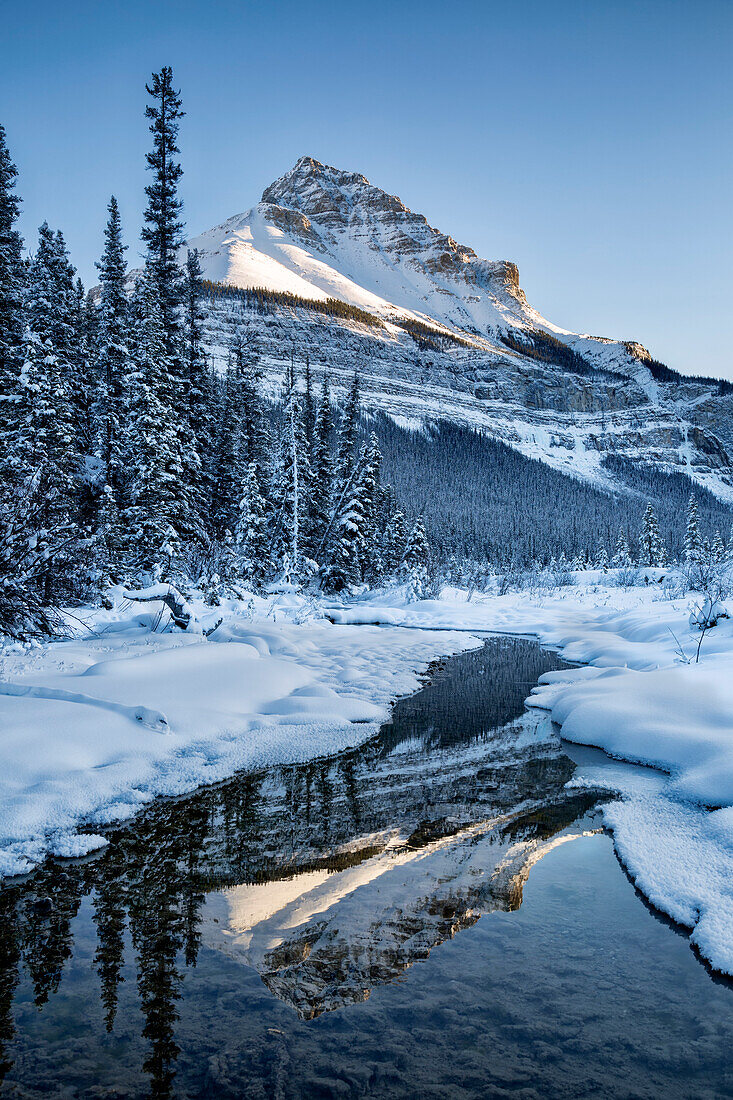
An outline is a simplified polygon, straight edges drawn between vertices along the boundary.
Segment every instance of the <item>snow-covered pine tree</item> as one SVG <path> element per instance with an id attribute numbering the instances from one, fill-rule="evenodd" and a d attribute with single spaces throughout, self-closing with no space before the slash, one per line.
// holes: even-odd
<path id="1" fill-rule="evenodd" d="M 651 503 L 649 503 L 645 512 L 640 539 L 640 552 L 641 564 L 650 566 L 655 565 L 660 566 L 666 564 L 666 554 L 659 529 L 657 518 Z"/>
<path id="2" fill-rule="evenodd" d="M 206 314 L 203 302 L 204 295 L 203 276 L 198 250 L 188 250 L 184 274 L 184 316 L 185 380 L 183 390 L 183 399 L 188 418 L 192 425 L 200 427 L 202 418 L 206 419 L 210 412 L 209 388 L 210 380 L 206 358 L 203 348 L 203 330 Z"/>
<path id="3" fill-rule="evenodd" d="M 22 239 L 16 227 L 21 202 L 15 192 L 16 168 L 10 157 L 4 128 L 0 125 L 0 395 L 5 399 L 0 401 L 0 494 L 9 477 L 10 437 L 15 420 L 12 396 L 16 393 L 20 362 L 23 333 L 22 296 L 25 274 L 22 258 Z"/>
<path id="4" fill-rule="evenodd" d="M 412 527 L 408 536 L 402 560 L 402 565 L 407 571 L 414 566 L 423 566 L 427 567 L 429 559 L 429 546 L 423 519 L 419 516 Z"/>
<path id="5" fill-rule="evenodd" d="M 71 365 L 72 377 L 71 391 L 75 419 L 77 427 L 77 446 L 82 455 L 92 455 L 95 447 L 95 415 L 96 393 L 98 387 L 95 350 L 98 340 L 96 311 L 90 296 L 86 295 L 81 279 L 77 278 L 74 287 L 74 307 L 73 316 L 75 331 L 75 347 Z"/>
<path id="6" fill-rule="evenodd" d="M 172 440 L 172 433 L 177 433 L 176 458 L 168 473 L 171 477 L 175 465 L 180 482 L 176 494 L 178 503 L 171 527 L 178 537 L 189 543 L 201 542 L 204 534 L 202 515 L 201 462 L 195 435 L 190 423 L 186 401 L 186 372 L 182 309 L 184 293 L 184 277 L 177 261 L 177 253 L 183 241 L 182 203 L 178 195 L 178 184 L 182 175 L 177 138 L 182 111 L 180 95 L 173 87 L 172 69 L 164 66 L 145 87 L 152 101 L 145 107 L 154 148 L 146 155 L 147 167 L 153 174 L 153 182 L 146 187 L 147 203 L 141 236 L 147 247 L 145 274 L 145 313 L 156 320 L 148 328 L 148 344 L 153 327 L 157 332 L 151 343 L 157 345 L 161 336 L 163 356 L 157 370 L 144 369 L 149 385 L 161 388 L 155 400 L 166 410 L 167 423 L 160 431 Z M 157 305 L 151 301 L 157 295 Z"/>
<path id="7" fill-rule="evenodd" d="M 361 471 L 360 484 L 364 515 L 363 545 L 361 551 L 362 579 L 370 585 L 376 584 L 383 578 L 384 568 L 381 552 L 380 524 L 381 498 L 380 476 L 382 457 L 376 433 L 372 432 L 363 452 L 363 456 L 360 463 Z"/>
<path id="8" fill-rule="evenodd" d="M 359 372 L 355 372 L 352 384 L 339 422 L 336 457 L 332 464 L 332 484 L 330 516 L 316 549 L 316 557 L 325 558 L 328 563 L 324 573 L 324 584 L 336 590 L 361 579 L 361 565 L 359 557 L 364 528 L 363 505 L 360 499 L 360 463 L 356 451 L 359 416 Z M 322 401 L 322 411 L 326 412 Z"/>
<path id="9" fill-rule="evenodd" d="M 313 467 L 315 435 L 316 407 L 313 392 L 312 375 L 310 365 L 309 356 L 306 355 L 304 371 L 304 389 L 302 403 L 302 411 L 303 429 L 308 448 L 309 458 Z"/>
<path id="10" fill-rule="evenodd" d="M 312 477 L 303 427 L 295 370 L 291 363 L 287 376 L 280 440 L 272 490 L 273 518 L 273 544 L 276 555 L 284 559 L 287 553 L 292 577 L 298 577 L 301 572 L 303 555 L 311 553 L 309 524 Z"/>
<path id="11" fill-rule="evenodd" d="M 37 527 L 27 533 L 33 547 L 34 566 L 33 579 L 37 587 L 39 601 L 45 605 L 73 595 L 74 553 L 78 535 L 78 457 L 74 448 L 68 404 L 68 393 L 58 372 L 58 364 L 49 340 L 45 343 L 27 326 L 23 342 L 23 361 L 15 396 L 16 425 L 12 442 L 15 486 L 32 485 L 35 498 L 32 508 L 24 513 L 15 512 L 16 516 L 32 517 Z"/>
<path id="12" fill-rule="evenodd" d="M 349 482 L 352 476 L 356 461 L 356 455 L 355 448 L 358 430 L 359 418 L 359 373 L 355 371 L 351 387 L 340 419 L 338 435 L 338 448 L 335 467 L 335 475 L 337 488 L 343 489 Z"/>
<path id="13" fill-rule="evenodd" d="M 191 528 L 190 503 L 185 488 L 181 437 L 175 404 L 177 392 L 170 359 L 166 351 L 166 337 L 158 290 L 147 273 L 138 280 L 132 302 L 133 320 L 136 336 L 133 354 L 135 369 L 130 381 L 130 396 L 127 464 L 129 475 L 129 504 L 124 511 L 123 522 L 127 533 L 132 568 L 151 575 L 157 566 L 172 556 L 164 547 L 175 548 L 181 532 Z"/>
<path id="14" fill-rule="evenodd" d="M 626 568 L 632 564 L 629 546 L 625 530 L 620 527 L 615 550 L 612 558 L 611 563 L 614 568 Z"/>
<path id="15" fill-rule="evenodd" d="M 73 357 L 76 337 L 75 318 L 78 302 L 74 281 L 75 270 L 69 260 L 64 238 L 60 231 L 54 233 L 45 221 L 39 228 L 38 246 L 30 265 L 28 285 L 26 296 L 26 315 L 29 326 L 44 342 L 50 341 L 59 362 L 68 365 Z"/>
<path id="16" fill-rule="evenodd" d="M 183 290 L 183 342 L 184 348 L 181 393 L 181 425 L 187 444 L 184 448 L 187 484 L 198 515 L 203 516 L 206 512 L 211 489 L 211 464 L 213 437 L 211 378 L 203 348 L 203 326 L 206 315 L 203 305 L 204 293 L 202 271 L 197 250 L 188 250 L 185 268 Z"/>
<path id="17" fill-rule="evenodd" d="M 334 431 L 334 423 L 328 379 L 324 372 L 314 429 L 313 453 L 313 487 L 312 494 L 313 540 L 316 556 L 325 534 L 331 517 L 334 474 L 334 464 L 332 450 Z"/>
<path id="18" fill-rule="evenodd" d="M 609 562 L 608 554 L 604 545 L 601 546 L 596 555 L 595 563 L 597 568 L 604 574 L 608 572 Z"/>
<path id="19" fill-rule="evenodd" d="M 96 415 L 98 434 L 98 454 L 100 459 L 103 485 L 108 487 L 118 503 L 122 486 L 125 479 L 124 430 L 125 411 L 129 378 L 132 371 L 130 344 L 130 314 L 126 289 L 127 274 L 119 208 L 113 195 L 108 205 L 108 219 L 104 234 L 105 242 L 102 258 L 96 265 L 99 272 L 100 292 L 98 315 L 98 391 Z"/>
<path id="20" fill-rule="evenodd" d="M 694 494 L 691 491 L 687 507 L 686 528 L 684 542 L 685 561 L 689 564 L 694 564 L 700 560 L 702 545 L 699 526 L 699 520 L 697 502 Z"/>
<path id="21" fill-rule="evenodd" d="M 97 397 L 96 406 L 97 452 L 101 466 L 98 526 L 106 557 L 103 569 L 113 575 L 119 566 L 124 539 L 120 527 L 120 509 L 127 505 L 128 473 L 126 467 L 126 436 L 129 426 L 127 419 L 133 365 L 131 358 L 131 319 L 126 287 L 127 273 L 120 215 L 116 198 L 111 196 L 108 206 L 108 219 L 105 229 L 103 254 L 97 265 L 100 281 L 100 295 L 97 316 Z"/>
<path id="22" fill-rule="evenodd" d="M 398 509 L 392 513 L 382 539 L 382 556 L 384 572 L 389 576 L 396 577 L 401 566 L 405 553 L 407 542 L 407 526 L 403 512 Z"/>
<path id="23" fill-rule="evenodd" d="M 362 576 L 362 558 L 365 542 L 366 521 L 360 472 L 357 468 L 353 473 L 349 482 L 343 487 L 332 524 L 329 540 L 328 563 L 323 573 L 323 587 L 325 591 L 338 592 L 360 583 Z"/>
<path id="24" fill-rule="evenodd" d="M 37 514 L 39 502 L 30 464 L 32 457 L 23 427 L 28 412 L 22 387 L 24 351 L 22 296 L 26 273 L 22 259 L 22 240 L 16 228 L 21 201 L 15 193 L 16 169 L 8 151 L 4 129 L 0 125 L 0 634 L 22 637 L 49 630 L 51 624 L 42 608 L 39 592 L 39 577 L 33 577 L 36 545 L 42 555 L 46 548 L 42 535 L 43 521 Z M 28 333 L 27 339 L 34 342 L 33 353 L 39 341 Z"/>
<path id="25" fill-rule="evenodd" d="M 64 633 L 64 622 L 49 604 L 52 573 L 58 560 L 62 569 L 77 545 L 76 532 L 68 527 L 54 527 L 48 518 L 49 497 L 53 497 L 56 491 L 45 482 L 45 472 L 40 469 L 19 483 L 15 495 L 5 494 L 0 502 L 0 518 L 2 534 L 0 541 L 0 634 L 21 639 Z"/>
<path id="26" fill-rule="evenodd" d="M 407 581 L 406 596 L 409 603 L 424 598 L 427 589 L 428 577 L 429 546 L 423 520 L 419 516 L 413 526 L 408 537 L 402 562 L 402 569 Z"/>
<path id="27" fill-rule="evenodd" d="M 183 279 L 177 260 L 177 252 L 183 242 L 182 202 L 178 195 L 178 184 L 182 174 L 182 168 L 177 158 L 180 152 L 177 143 L 180 119 L 184 114 L 180 94 L 174 90 L 172 68 L 166 65 L 159 73 L 152 74 L 151 84 L 145 87 L 152 101 L 146 107 L 145 115 L 150 121 L 149 129 L 153 137 L 153 148 L 146 156 L 147 167 L 153 174 L 153 181 L 145 189 L 148 199 L 141 236 L 147 247 L 148 277 L 158 296 L 166 356 L 175 364 L 181 357 L 181 325 L 180 308 L 183 296 Z"/>
<path id="28" fill-rule="evenodd" d="M 209 510 L 212 529 L 220 535 L 228 528 L 234 529 L 238 523 L 241 488 L 247 477 L 249 465 L 253 462 L 257 465 L 260 489 L 264 492 L 270 466 L 269 440 L 260 391 L 260 372 L 257 352 L 248 330 L 237 329 L 230 343 L 228 368 L 217 388 L 214 433 L 210 467 L 210 501 Z"/>
<path id="29" fill-rule="evenodd" d="M 40 468 L 45 468 L 44 480 L 53 488 L 53 509 L 56 521 L 66 522 L 76 518 L 79 500 L 81 460 L 78 412 L 73 399 L 76 360 L 78 356 L 77 297 L 73 280 L 74 270 L 69 262 L 62 234 L 53 233 L 45 222 L 39 229 L 39 245 L 30 266 L 26 307 L 29 329 L 24 339 L 24 351 L 27 364 L 20 381 L 24 410 L 19 422 L 18 440 L 24 455 L 24 468 L 27 476 Z"/>
<path id="30" fill-rule="evenodd" d="M 720 532 L 716 529 L 711 548 L 711 554 L 712 560 L 716 563 L 720 563 L 724 561 L 726 554 L 725 545 L 721 536 Z"/>
<path id="31" fill-rule="evenodd" d="M 240 515 L 235 534 L 235 539 L 239 560 L 239 570 L 243 578 L 258 587 L 274 570 L 274 564 L 271 559 L 268 529 L 267 503 L 261 491 L 258 468 L 256 461 L 249 464 L 240 502 Z"/>

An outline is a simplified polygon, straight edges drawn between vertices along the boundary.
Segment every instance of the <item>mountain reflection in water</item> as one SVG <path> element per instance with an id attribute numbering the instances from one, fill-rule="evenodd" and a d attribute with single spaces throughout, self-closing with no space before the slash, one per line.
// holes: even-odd
<path id="1" fill-rule="evenodd" d="M 196 965 L 202 943 L 257 969 L 269 990 L 307 1019 L 368 997 L 373 986 L 393 980 L 438 945 L 488 912 L 518 908 L 529 867 L 559 841 L 592 827 L 593 792 L 565 789 L 574 769 L 545 720 L 524 711 L 523 701 L 540 674 L 563 664 L 532 641 L 494 637 L 482 649 L 451 660 L 419 694 L 396 703 L 392 720 L 369 743 L 335 758 L 244 775 L 186 798 L 156 803 L 128 827 L 109 830 L 109 846 L 88 862 L 49 860 L 26 880 L 0 889 L 0 1078 L 14 1079 L 14 1002 L 32 999 L 40 1010 L 57 995 L 74 948 L 74 920 L 83 905 L 90 907 L 96 933 L 95 966 L 106 1031 L 113 1033 L 125 967 L 133 964 L 146 1053 L 143 1068 L 155 1097 L 171 1096 L 179 1048 L 175 1029 L 187 968 Z M 32 1069 L 24 1065 L 23 1084 L 33 1086 Z"/>

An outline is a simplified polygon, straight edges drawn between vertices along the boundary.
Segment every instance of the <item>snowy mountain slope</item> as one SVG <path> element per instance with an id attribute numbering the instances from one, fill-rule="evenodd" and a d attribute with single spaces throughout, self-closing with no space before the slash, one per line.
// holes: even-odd
<path id="1" fill-rule="evenodd" d="M 527 303 L 513 262 L 483 260 L 359 175 L 329 167 L 303 156 L 290 171 L 267 188 L 259 205 L 188 241 L 188 247 L 198 247 L 206 279 L 226 287 L 285 293 L 315 304 L 251 301 L 218 291 L 212 297 L 208 340 L 212 356 L 224 363 L 233 330 L 244 322 L 258 341 L 274 386 L 292 352 L 302 360 L 307 354 L 316 375 L 326 370 L 338 384 L 358 366 L 364 380 L 366 404 L 412 422 L 440 417 L 474 425 L 563 470 L 607 485 L 610 480 L 600 464 L 604 453 L 613 452 L 685 472 L 723 497 L 732 500 L 733 400 L 708 379 L 660 382 L 649 366 L 651 357 L 641 345 L 570 333 L 547 321 Z M 330 298 L 372 315 L 373 324 L 317 311 Z M 429 327 L 411 335 L 415 324 Z"/>

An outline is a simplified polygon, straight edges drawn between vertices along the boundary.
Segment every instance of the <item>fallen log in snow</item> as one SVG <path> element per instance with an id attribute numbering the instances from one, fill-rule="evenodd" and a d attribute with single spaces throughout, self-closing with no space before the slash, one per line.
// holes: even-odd
<path id="1" fill-rule="evenodd" d="M 176 626 L 185 631 L 190 629 L 192 624 L 196 622 L 196 618 L 184 596 L 170 584 L 162 583 L 138 590 L 123 590 L 123 597 L 133 602 L 161 602 L 169 609 L 173 621 Z"/>

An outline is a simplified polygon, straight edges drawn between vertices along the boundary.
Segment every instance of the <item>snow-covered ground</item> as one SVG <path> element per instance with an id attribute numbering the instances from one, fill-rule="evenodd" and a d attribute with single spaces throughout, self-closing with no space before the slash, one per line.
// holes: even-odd
<path id="1" fill-rule="evenodd" d="M 654 767 L 646 770 L 582 767 L 572 782 L 618 788 L 621 796 L 603 809 L 623 862 L 640 889 L 656 906 L 692 930 L 693 941 L 714 967 L 733 974 L 733 620 L 722 619 L 703 639 L 699 663 L 694 663 L 699 632 L 688 624 L 690 598 L 667 599 L 656 583 L 624 591 L 587 574 L 584 583 L 546 595 L 467 596 L 450 588 L 438 600 L 406 605 L 399 591 L 328 609 L 329 621 L 295 595 L 196 610 L 203 627 L 224 620 L 211 635 L 153 632 L 158 607 L 120 602 L 114 611 L 85 612 L 77 639 L 33 648 L 10 646 L 0 652 L 0 874 L 23 873 L 47 851 L 80 855 L 103 843 L 102 838 L 77 832 L 78 825 L 100 825 L 130 816 L 158 794 L 179 794 L 242 769 L 291 762 L 338 751 L 371 736 L 397 696 L 414 690 L 431 659 L 478 645 L 477 634 L 485 632 L 533 633 L 581 667 L 545 675 L 527 702 L 550 712 L 568 740 L 595 745 L 614 756 Z"/>
<path id="2" fill-rule="evenodd" d="M 82 855 L 104 843 L 102 837 L 77 833 L 79 823 L 100 825 L 129 817 L 157 795 L 176 795 L 227 777 L 239 769 L 294 762 L 336 752 L 370 737 L 388 716 L 391 701 L 420 687 L 419 675 L 437 657 L 480 643 L 463 635 L 334 625 L 322 617 L 296 622 L 306 613 L 299 598 L 278 597 L 212 609 L 194 605 L 204 624 L 225 620 L 207 639 L 196 633 L 152 633 L 161 605 L 123 603 L 113 612 L 86 612 L 79 639 L 28 649 L 15 645 L 0 651 L 0 876 L 24 873 L 48 851 L 61 855 Z"/>

